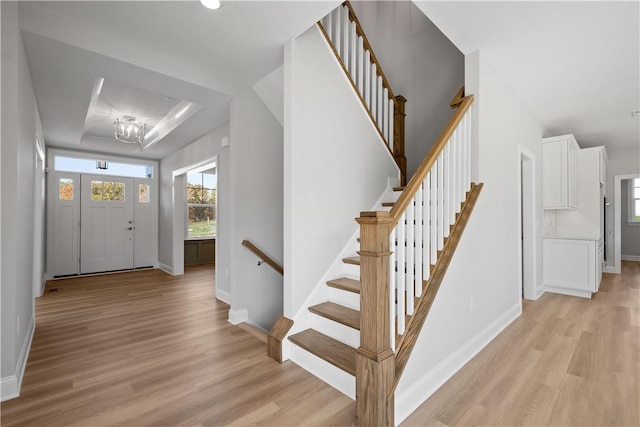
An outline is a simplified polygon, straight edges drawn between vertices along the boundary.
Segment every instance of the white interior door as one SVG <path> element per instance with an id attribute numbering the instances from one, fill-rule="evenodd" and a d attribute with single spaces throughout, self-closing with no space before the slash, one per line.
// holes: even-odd
<path id="1" fill-rule="evenodd" d="M 81 181 L 81 245 L 80 274 L 129 269 L 133 269 L 134 229 L 134 198 L 133 179 L 129 178 L 82 174 Z"/>

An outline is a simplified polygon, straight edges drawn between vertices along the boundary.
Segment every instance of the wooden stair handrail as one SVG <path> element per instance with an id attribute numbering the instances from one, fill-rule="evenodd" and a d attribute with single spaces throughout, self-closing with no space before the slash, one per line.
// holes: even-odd
<path id="1" fill-rule="evenodd" d="M 282 275 L 284 274 L 283 267 L 279 265 L 279 264 L 248 240 L 243 240 L 241 244 L 246 247 L 263 261 L 273 268 L 275 270 Z"/>
<path id="2" fill-rule="evenodd" d="M 451 118 L 431 149 L 416 171 L 391 210 L 390 213 L 393 219 L 393 223 L 391 229 L 397 224 L 403 214 L 408 207 L 433 165 L 444 148 L 460 122 L 471 105 L 474 99 L 473 95 L 469 95 L 464 97 L 457 110 Z"/>

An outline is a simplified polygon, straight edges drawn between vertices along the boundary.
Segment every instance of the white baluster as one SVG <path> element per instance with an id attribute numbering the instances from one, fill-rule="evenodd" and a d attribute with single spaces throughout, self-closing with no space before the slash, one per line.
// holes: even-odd
<path id="1" fill-rule="evenodd" d="M 350 43 L 350 70 L 354 83 L 357 79 L 357 64 L 356 66 L 357 60 L 357 38 L 358 40 L 356 29 L 356 22 L 350 22 L 350 35 L 349 39 Z"/>
<path id="2" fill-rule="evenodd" d="M 444 241 L 444 233 L 446 221 L 444 219 L 444 168 L 446 167 L 444 163 L 444 152 L 441 152 L 438 158 L 437 202 L 438 206 L 437 214 L 438 230 L 438 239 L 437 246 L 438 250 L 442 250 Z"/>
<path id="3" fill-rule="evenodd" d="M 342 15 L 342 22 L 341 24 L 342 38 L 341 40 L 342 44 L 341 50 L 342 54 L 341 55 L 343 62 L 347 68 L 347 71 L 349 71 L 349 30 L 350 22 L 348 9 L 345 6 Z"/>
<path id="4" fill-rule="evenodd" d="M 430 255 L 431 245 L 431 231 L 432 227 L 431 222 L 431 180 L 432 174 L 429 170 L 423 184 L 423 220 L 424 224 L 423 229 L 423 239 L 424 245 L 423 249 L 422 266 L 423 264 L 422 273 L 423 280 L 428 280 L 430 277 L 431 253 Z"/>
<path id="5" fill-rule="evenodd" d="M 406 211 L 407 222 L 406 241 L 406 255 L 405 259 L 406 265 L 406 311 L 409 315 L 413 314 L 414 297 L 415 267 L 414 269 L 415 249 L 415 197 L 409 204 Z"/>
<path id="6" fill-rule="evenodd" d="M 395 109 L 395 104 L 393 99 L 389 99 L 389 117 L 388 122 L 389 120 L 388 135 L 389 133 L 388 140 L 388 144 L 391 151 L 393 154 L 394 146 L 394 125 L 395 115 L 394 117 Z"/>
<path id="7" fill-rule="evenodd" d="M 403 334 L 405 326 L 405 300 L 406 278 L 406 272 L 405 267 L 406 259 L 405 255 L 406 245 L 406 212 L 402 214 L 402 215 L 398 224 L 398 235 L 397 246 L 398 253 L 397 260 L 398 278 L 396 287 L 397 291 L 396 297 L 398 309 L 397 310 L 397 324 L 398 334 Z"/>
<path id="8" fill-rule="evenodd" d="M 445 162 L 444 171 L 444 189 L 443 198 L 444 202 L 443 213 L 443 221 L 445 225 L 443 231 L 443 235 L 445 238 L 449 236 L 450 232 L 449 214 L 451 201 L 450 192 L 451 159 L 450 152 L 450 141 L 448 141 L 444 149 L 444 158 Z"/>
<path id="9" fill-rule="evenodd" d="M 382 134 L 384 138 L 388 146 L 389 144 L 388 130 L 389 126 L 388 115 L 388 111 L 389 105 L 387 101 L 389 97 L 388 92 L 388 88 L 385 87 L 383 91 L 382 101 L 381 106 L 382 104 L 382 123 L 381 121 Z"/>
<path id="10" fill-rule="evenodd" d="M 453 224 L 455 221 L 455 216 L 458 210 L 459 206 L 459 170 L 458 166 L 459 160 L 459 155 L 458 148 L 461 135 L 458 127 L 454 133 L 454 137 L 452 143 L 453 144 L 451 149 L 452 155 L 452 196 L 451 223 Z"/>
<path id="11" fill-rule="evenodd" d="M 448 201 L 447 221 L 449 225 L 454 224 L 455 220 L 454 216 L 455 212 L 455 204 L 456 198 L 455 191 L 455 183 L 454 179 L 455 173 L 455 162 L 454 140 L 450 140 L 448 144 L 449 169 L 448 174 L 449 180 L 449 184 L 447 193 Z M 456 131 L 453 136 L 455 138 Z M 448 231 L 451 227 L 447 227 Z"/>
<path id="12" fill-rule="evenodd" d="M 333 39 L 335 48 L 337 52 L 339 57 L 343 57 L 342 53 L 341 32 L 341 26 L 343 10 L 343 7 L 338 7 L 336 10 L 336 14 L 334 22 L 335 26 L 335 35 Z"/>
<path id="13" fill-rule="evenodd" d="M 378 76 L 377 83 L 377 93 L 378 97 L 377 102 L 377 115 L 374 116 L 378 127 L 383 133 L 382 124 L 383 108 L 384 104 L 383 99 L 384 92 L 382 76 Z"/>
<path id="14" fill-rule="evenodd" d="M 357 77 L 356 81 L 359 92 L 364 100 L 364 83 L 363 85 L 364 72 L 363 68 L 365 56 L 364 52 L 363 39 L 362 37 L 357 37 Z"/>
<path id="15" fill-rule="evenodd" d="M 437 239 L 439 227 L 437 215 L 438 194 L 437 190 L 438 182 L 438 169 L 440 169 L 439 162 L 436 160 L 431 172 L 431 185 L 430 194 L 431 192 L 430 200 L 431 204 L 430 213 L 430 218 L 431 224 L 430 229 L 431 241 L 430 246 L 431 256 L 431 260 L 430 264 L 435 264 L 437 260 L 437 254 L 438 246 Z"/>
<path id="16" fill-rule="evenodd" d="M 457 141 L 457 160 L 456 164 L 457 172 L 457 208 L 456 213 L 460 212 L 460 205 L 464 200 L 464 180 L 463 157 L 463 143 L 465 136 L 465 128 L 466 127 L 462 126 L 460 136 Z"/>
<path id="17" fill-rule="evenodd" d="M 397 276 L 396 265 L 397 258 L 396 255 L 397 249 L 396 245 L 397 233 L 397 225 L 390 234 L 390 243 L 391 253 L 389 262 L 390 262 L 390 292 L 389 296 L 390 312 L 390 343 L 391 349 L 395 351 L 395 339 L 396 331 L 395 320 L 397 316 L 397 308 L 395 299 L 396 291 L 396 280 Z"/>
<path id="18" fill-rule="evenodd" d="M 423 255 L 424 243 L 424 220 L 423 216 L 424 208 L 423 204 L 424 182 L 420 186 L 415 197 L 416 202 L 415 211 L 415 257 L 413 262 L 415 270 L 415 288 L 414 292 L 416 297 L 420 297 L 422 293 L 423 267 L 425 260 Z"/>
<path id="19" fill-rule="evenodd" d="M 465 146 L 466 156 L 465 155 L 466 163 L 465 169 L 466 177 L 466 191 L 470 190 L 470 185 L 472 180 L 471 173 L 471 156 L 472 152 L 471 141 L 471 122 L 469 118 L 471 117 L 471 110 L 473 107 L 472 105 L 468 110 L 465 116 L 466 127 L 467 131 L 467 138 L 465 142 Z"/>
<path id="20" fill-rule="evenodd" d="M 364 95 L 365 105 L 371 109 L 371 68 L 372 70 L 371 63 L 370 52 L 366 49 L 364 56 L 363 72 L 364 74 L 363 79 Z"/>
<path id="21" fill-rule="evenodd" d="M 377 69 L 376 65 L 373 62 L 370 67 L 371 68 L 370 75 L 371 92 L 369 108 L 373 118 L 375 121 L 376 114 L 377 108 L 376 110 L 377 92 L 377 73 L 376 69 Z"/>

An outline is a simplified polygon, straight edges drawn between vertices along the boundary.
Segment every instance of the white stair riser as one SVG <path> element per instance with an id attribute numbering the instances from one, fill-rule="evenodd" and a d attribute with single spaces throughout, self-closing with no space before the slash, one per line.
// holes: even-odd
<path id="1" fill-rule="evenodd" d="M 329 363 L 307 351 L 295 345 L 291 345 L 290 352 L 290 358 L 293 362 L 352 399 L 355 399 L 355 377 Z"/>
<path id="2" fill-rule="evenodd" d="M 360 344 L 360 335 L 359 331 L 350 327 L 318 315 L 314 314 L 313 324 L 312 328 L 315 330 L 333 338 L 355 348 L 358 348 Z"/>

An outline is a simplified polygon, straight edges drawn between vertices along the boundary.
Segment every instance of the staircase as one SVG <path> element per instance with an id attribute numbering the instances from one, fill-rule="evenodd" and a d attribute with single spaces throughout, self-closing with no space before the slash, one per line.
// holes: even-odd
<path id="1" fill-rule="evenodd" d="M 342 257 L 342 265 L 334 269 L 336 274 L 328 279 L 322 293 L 328 299 L 310 303 L 303 328 L 288 336 L 288 341 L 298 348 L 296 362 L 323 379 L 335 374 L 340 379 L 330 383 L 348 394 L 350 389 L 355 390 L 358 425 L 394 425 L 394 393 L 482 188 L 482 184 L 471 183 L 471 107 L 474 96 L 465 96 L 463 88 L 451 101 L 455 113 L 410 181 L 404 183 L 404 141 L 396 138 L 404 120 L 404 98 L 394 96 L 350 5 L 347 1 L 318 24 L 351 82 L 353 87 L 401 170 L 401 187 L 390 189 L 375 211 L 362 212 L 356 220 L 360 225 L 359 238 L 353 237 L 354 252 Z"/>

